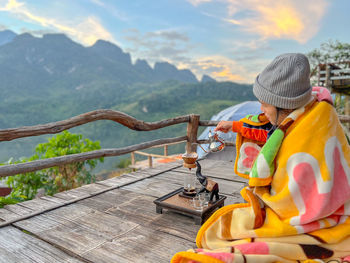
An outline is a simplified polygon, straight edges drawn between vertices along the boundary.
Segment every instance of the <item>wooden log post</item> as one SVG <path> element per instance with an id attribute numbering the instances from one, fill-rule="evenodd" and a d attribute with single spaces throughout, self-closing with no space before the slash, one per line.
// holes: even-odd
<path id="1" fill-rule="evenodd" d="M 349 95 L 345 95 L 344 102 L 345 102 L 344 105 L 345 103 L 344 107 L 345 106 L 344 110 L 344 114 L 348 116 L 350 116 L 350 97 Z"/>
<path id="2" fill-rule="evenodd" d="M 168 145 L 164 145 L 164 156 L 168 156 Z"/>
<path id="3" fill-rule="evenodd" d="M 135 152 L 131 152 L 131 166 L 133 167 L 132 170 L 135 171 L 136 171 L 135 166 L 136 163 L 135 158 Z"/>
<path id="4" fill-rule="evenodd" d="M 187 126 L 187 136 L 186 151 L 187 153 L 196 152 L 197 140 L 197 135 L 199 123 L 200 115 L 191 114 L 190 116 L 190 120 Z"/>
<path id="5" fill-rule="evenodd" d="M 149 155 L 148 158 L 148 165 L 151 169 L 153 166 L 152 159 L 153 159 L 151 155 Z"/>
<path id="6" fill-rule="evenodd" d="M 326 68 L 325 83 L 325 87 L 331 91 L 331 79 L 330 81 L 331 75 L 331 70 L 330 65 L 326 64 Z"/>
<path id="7" fill-rule="evenodd" d="M 135 157 L 135 152 L 131 152 L 131 165 L 135 165 L 136 164 Z"/>
<path id="8" fill-rule="evenodd" d="M 344 103 L 345 101 L 344 105 L 345 103 L 344 107 L 345 105 L 344 109 L 344 113 L 346 116 L 350 116 L 350 96 L 346 95 L 345 94 Z M 346 122 L 345 126 L 349 131 L 350 126 L 348 122 L 347 124 Z"/>

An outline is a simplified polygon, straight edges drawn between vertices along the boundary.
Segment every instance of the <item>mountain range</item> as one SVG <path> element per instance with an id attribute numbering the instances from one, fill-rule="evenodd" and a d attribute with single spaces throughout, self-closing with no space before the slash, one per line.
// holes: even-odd
<path id="1" fill-rule="evenodd" d="M 27 33 L 17 35 L 13 32 L 8 30 L 0 32 L 0 77 L 2 80 L 1 88 L 11 86 L 11 91 L 17 90 L 28 91 L 28 95 L 47 95 L 47 87 L 54 85 L 58 82 L 61 90 L 66 89 L 82 89 L 88 86 L 93 86 L 95 82 L 105 81 L 125 85 L 136 83 L 152 83 L 170 80 L 175 80 L 184 83 L 199 83 L 195 76 L 190 70 L 184 69 L 179 70 L 173 65 L 167 62 L 156 62 L 153 68 L 144 60 L 138 60 L 133 64 L 129 53 L 125 53 L 122 49 L 112 43 L 103 40 L 99 40 L 93 45 L 89 47 L 85 47 L 73 41 L 63 34 L 47 34 L 40 38 L 31 35 Z M 23 82 L 26 85 L 35 86 L 35 90 L 30 90 L 21 86 Z M 13 78 L 27 79 L 26 81 L 14 83 Z M 210 77 L 205 76 L 203 81 L 214 81 Z"/>
<path id="2" fill-rule="evenodd" d="M 145 121 L 154 121 L 192 113 L 200 114 L 202 119 L 207 119 L 219 111 L 242 101 L 254 99 L 251 85 L 228 82 L 217 82 L 209 76 L 203 76 L 200 82 L 190 70 L 179 69 L 167 62 L 156 62 L 152 68 L 146 60 L 137 60 L 133 63 L 130 55 L 111 42 L 100 40 L 90 47 L 84 47 L 62 34 L 46 34 L 39 38 L 27 33 L 17 35 L 10 30 L 0 32 L 0 89 L 1 93 L 0 114 L 0 129 L 40 124 L 66 119 L 79 114 L 101 108 L 118 110 Z M 172 127 L 152 132 L 134 132 L 122 126 L 117 127 L 111 122 L 100 121 L 72 129 L 72 132 L 78 132 L 93 140 L 100 140 L 103 148 L 125 146 L 158 138 L 184 135 L 186 127 Z M 37 143 L 45 141 L 48 136 L 41 136 L 1 143 L 0 161 L 6 161 L 11 157 L 30 156 Z"/>

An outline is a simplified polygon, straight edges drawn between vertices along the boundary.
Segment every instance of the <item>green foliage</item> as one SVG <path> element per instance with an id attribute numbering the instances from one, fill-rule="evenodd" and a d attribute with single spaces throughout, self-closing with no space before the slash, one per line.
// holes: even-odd
<path id="1" fill-rule="evenodd" d="M 127 158 L 122 158 L 124 159 L 121 159 L 117 165 L 117 168 L 124 169 L 122 168 L 127 168 L 131 163 L 131 159 Z"/>
<path id="2" fill-rule="evenodd" d="M 6 178 L 7 185 L 13 189 L 9 196 L 0 198 L 0 206 L 3 205 L 33 199 L 40 189 L 44 189 L 45 194 L 52 195 L 58 192 L 78 187 L 84 184 L 88 184 L 95 181 L 95 176 L 91 172 L 96 166 L 98 162 L 103 162 L 103 158 L 98 159 L 83 161 L 46 169 L 39 171 L 11 176 Z M 94 142 L 88 139 L 84 139 L 82 135 L 78 134 L 72 134 L 67 131 L 65 131 L 49 139 L 47 143 L 38 144 L 35 149 L 35 154 L 29 158 L 23 158 L 18 161 L 9 160 L 8 164 L 20 163 L 61 156 L 85 152 L 100 149 L 100 144 L 98 141 Z"/>
<path id="3" fill-rule="evenodd" d="M 350 43 L 343 43 L 337 40 L 333 41 L 334 40 L 329 40 L 326 42 L 321 44 L 320 48 L 314 49 L 307 54 L 310 62 L 312 71 L 311 74 L 312 74 L 311 83 L 316 86 L 317 82 L 317 76 L 313 73 L 316 73 L 317 67 L 320 64 L 335 62 L 341 62 L 350 61 Z M 345 105 L 344 98 L 340 95 L 335 97 L 334 103 L 338 113 L 340 114 L 344 114 L 344 109 Z M 348 68 L 350 64 L 348 62 L 343 64 L 337 64 L 342 68 Z"/>
<path id="4" fill-rule="evenodd" d="M 307 54 L 308 57 L 310 61 L 311 67 L 313 70 L 318 64 L 323 63 L 346 61 L 350 61 L 350 43 L 343 43 L 337 40 L 333 41 L 334 40 L 329 40 L 326 42 L 321 44 L 320 48 L 313 49 L 313 50 L 308 53 Z"/>

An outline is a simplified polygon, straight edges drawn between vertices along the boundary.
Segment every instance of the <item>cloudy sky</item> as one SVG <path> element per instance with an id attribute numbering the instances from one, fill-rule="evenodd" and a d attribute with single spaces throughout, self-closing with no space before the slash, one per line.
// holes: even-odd
<path id="1" fill-rule="evenodd" d="M 209 75 L 220 81 L 227 80 L 243 83 L 252 83 L 256 75 L 277 55 L 287 52 L 308 52 L 330 39 L 350 43 L 350 0 L 57 0 L 0 0 L 0 30 L 9 29 L 17 33 L 29 32 L 37 36 L 47 33 L 63 33 L 85 46 L 93 45 L 98 38 L 113 42 L 131 54 L 133 60 L 140 58 L 145 59 L 152 65 L 158 61 L 167 61 L 181 68 L 189 68 L 200 79 L 203 74 Z"/>

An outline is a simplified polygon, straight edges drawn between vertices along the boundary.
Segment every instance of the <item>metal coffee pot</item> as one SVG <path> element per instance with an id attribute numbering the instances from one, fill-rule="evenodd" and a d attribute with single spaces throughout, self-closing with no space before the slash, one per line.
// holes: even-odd
<path id="1" fill-rule="evenodd" d="M 225 145 L 225 143 L 223 139 L 216 133 L 212 133 L 210 129 L 208 136 L 209 142 L 209 152 L 218 152 L 224 149 Z"/>

